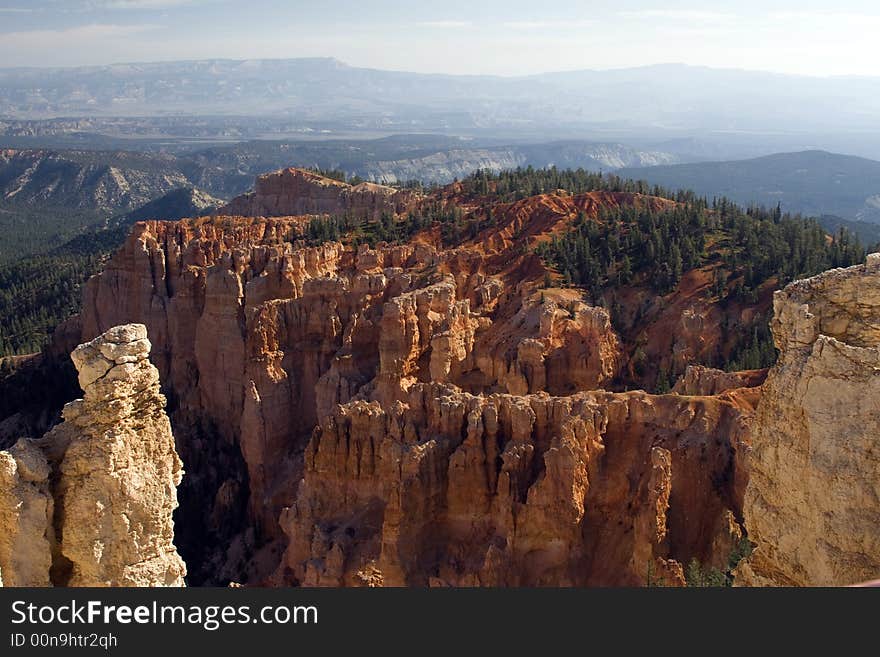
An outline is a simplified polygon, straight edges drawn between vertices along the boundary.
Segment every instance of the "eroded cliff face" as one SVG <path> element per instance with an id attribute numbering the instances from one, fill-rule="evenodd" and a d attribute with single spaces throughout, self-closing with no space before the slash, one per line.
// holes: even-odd
<path id="1" fill-rule="evenodd" d="M 774 295 L 774 318 L 771 326 L 780 357 L 764 384 L 762 398 L 753 427 L 753 450 L 749 459 L 750 479 L 745 498 L 745 520 L 750 539 L 757 545 L 752 556 L 738 568 L 737 585 L 840 585 L 875 579 L 880 573 L 880 357 L 880 254 L 871 254 L 865 265 L 830 271 L 790 285 Z"/>
<path id="2" fill-rule="evenodd" d="M 407 389 L 376 392 L 384 401 L 361 399 L 339 406 L 314 433 L 305 455 L 305 475 L 294 503 L 280 520 L 290 541 L 275 581 L 320 585 L 490 585 L 494 586 L 683 584 L 682 564 L 693 558 L 718 566 L 727 558 L 732 540 L 727 516 L 740 505 L 744 478 L 739 462 L 748 440 L 748 422 L 756 396 L 751 390 L 719 398 L 592 392 L 565 397 L 496 395 L 474 396 L 445 385 L 415 383 Z"/>
<path id="3" fill-rule="evenodd" d="M 201 545 L 234 545 L 234 550 L 201 555 L 212 571 L 230 578 L 241 576 L 243 554 L 268 541 L 286 540 L 277 520 L 282 509 L 290 505 L 303 474 L 303 453 L 318 422 L 358 393 L 407 381 L 442 381 L 474 393 L 505 392 L 520 394 L 545 390 L 561 394 L 598 387 L 616 375 L 621 349 L 605 310 L 589 306 L 565 291 L 540 293 L 519 285 L 519 261 L 486 275 L 487 257 L 472 252 L 442 251 L 427 243 L 352 250 L 332 241 L 317 247 L 302 247 L 287 241 L 306 221 L 301 217 L 273 219 L 197 220 L 176 223 L 148 222 L 137 226 L 124 247 L 86 288 L 83 318 L 84 339 L 122 321 L 144 321 L 155 346 L 154 357 L 169 396 L 181 454 L 191 474 L 181 494 L 200 500 L 191 517 L 182 511 L 178 524 Z M 277 562 L 278 552 L 253 567 L 267 574 Z"/>
<path id="4" fill-rule="evenodd" d="M 425 230 L 403 245 L 307 245 L 302 236 L 311 216 L 225 217 L 137 224 L 123 248 L 86 287 L 82 323 L 84 340 L 124 321 L 147 325 L 187 475 L 182 487 L 176 537 L 195 583 L 432 584 L 554 585 L 682 583 L 682 565 L 695 558 L 708 565 L 724 566 L 737 533 L 746 474 L 741 459 L 758 393 L 749 389 L 711 397 L 603 392 L 628 377 L 628 346 L 612 325 L 609 310 L 589 304 L 578 290 L 545 287 L 546 269 L 528 245 L 581 216 L 626 204 L 664 207 L 672 202 L 631 194 L 598 192 L 577 196 L 548 194 L 496 207 L 494 225 L 458 247 L 444 247 L 437 229 Z M 280 173 L 273 207 L 236 205 L 237 211 L 259 214 L 358 210 L 352 187 L 322 179 L 319 196 L 305 174 Z M 653 349 L 673 351 L 667 327 L 684 308 L 705 324 L 718 320 L 696 283 L 691 294 L 656 310 L 659 340 L 639 339 L 650 358 Z M 686 360 L 717 346 L 695 330 L 677 336 L 679 358 Z M 457 203 L 455 185 L 430 202 Z M 633 303 L 654 313 L 640 296 Z"/>
<path id="5" fill-rule="evenodd" d="M 0 452 L 0 568 L 6 586 L 182 586 L 186 568 L 175 548 L 172 513 L 177 504 L 176 489 L 183 474 L 165 408 L 165 398 L 161 395 L 158 372 L 148 359 L 150 345 L 144 325 L 119 325 L 77 348 L 71 355 L 85 396 L 64 406 L 63 421 L 38 440 L 21 439 L 7 452 Z"/>

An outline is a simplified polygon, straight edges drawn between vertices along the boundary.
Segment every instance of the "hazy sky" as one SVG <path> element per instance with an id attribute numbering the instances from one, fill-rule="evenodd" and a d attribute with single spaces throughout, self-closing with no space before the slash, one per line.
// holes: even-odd
<path id="1" fill-rule="evenodd" d="M 583 68 L 602 69 L 671 62 L 816 75 L 880 75 L 880 2 L 876 0 L 743 0 L 731 1 L 621 0 L 576 1 L 568 0 L 437 0 L 433 2 L 395 2 L 388 0 L 319 0 L 301 1 L 235 0 L 0 0 L 0 66 L 95 64 L 176 59 L 334 56 L 352 65 L 424 72 L 519 74 Z"/>

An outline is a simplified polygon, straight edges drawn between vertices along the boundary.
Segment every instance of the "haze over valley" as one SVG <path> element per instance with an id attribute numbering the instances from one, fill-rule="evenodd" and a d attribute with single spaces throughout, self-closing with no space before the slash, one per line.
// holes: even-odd
<path id="1" fill-rule="evenodd" d="M 665 150 L 687 159 L 736 159 L 785 151 L 816 149 L 845 152 L 880 159 L 880 141 L 874 128 L 880 119 L 880 78 L 809 77 L 669 64 L 617 70 L 583 70 L 515 77 L 430 75 L 360 68 L 332 59 L 295 59 L 287 60 L 217 60 L 153 63 L 74 68 L 0 69 L 0 118 L 0 131 L 8 137 L 91 133 L 121 136 L 224 139 L 282 136 L 332 137 L 377 136 L 399 133 L 427 133 L 521 141 L 572 139 L 623 143 L 649 150 Z"/>

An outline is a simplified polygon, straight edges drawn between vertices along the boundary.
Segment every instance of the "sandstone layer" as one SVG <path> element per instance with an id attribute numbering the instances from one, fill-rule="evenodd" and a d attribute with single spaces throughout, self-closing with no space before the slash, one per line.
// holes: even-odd
<path id="1" fill-rule="evenodd" d="M 749 537 L 756 545 L 753 555 L 737 569 L 737 585 L 821 586 L 850 584 L 876 578 L 880 572 L 880 357 L 880 254 L 871 254 L 864 265 L 830 271 L 790 285 L 775 294 L 772 330 L 780 358 L 768 375 L 753 428 L 753 450 L 749 458 L 750 482 L 746 491 L 744 513 Z"/>

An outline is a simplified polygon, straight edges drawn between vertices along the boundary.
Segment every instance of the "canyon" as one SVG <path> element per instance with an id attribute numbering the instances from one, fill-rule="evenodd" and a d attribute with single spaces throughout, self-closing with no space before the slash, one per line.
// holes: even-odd
<path id="1" fill-rule="evenodd" d="M 750 541 L 756 549 L 736 570 L 737 584 L 850 584 L 877 571 L 876 395 L 865 397 L 846 426 L 847 446 L 840 447 L 833 430 L 855 388 L 840 388 L 829 402 L 822 391 L 846 379 L 855 387 L 877 381 L 877 255 L 861 266 L 794 283 L 774 296 L 770 284 L 757 289 L 752 302 L 722 301 L 712 290 L 712 263 L 685 271 L 673 294 L 655 295 L 643 281 L 621 286 L 613 308 L 576 287 L 563 285 L 534 249 L 578 221 L 602 221 L 606 210 L 625 207 L 657 212 L 679 206 L 678 201 L 626 191 L 550 192 L 504 201 L 471 194 L 458 182 L 430 193 L 366 184 L 354 186 L 294 168 L 259 178 L 255 189 L 207 218 L 136 223 L 123 246 L 84 287 L 82 314 L 58 329 L 44 361 L 73 350 L 86 400 L 65 408 L 63 421 L 40 439 L 20 441 L 3 454 L 8 490 L 30 503 L 19 534 L 43 556 L 30 569 L 49 583 L 180 583 L 205 584 L 364 586 L 607 586 L 685 585 L 692 567 L 727 573 Z M 151 535 L 143 572 L 91 562 L 65 528 L 62 515 L 77 504 L 56 479 L 52 445 L 68 443 L 67 435 L 99 431 L 111 423 L 132 441 L 161 437 L 138 451 L 155 469 L 147 495 L 163 522 L 143 529 Z M 316 216 L 344 214 L 373 225 L 384 216 L 403 216 L 425 211 L 454 211 L 477 227 L 451 244 L 438 225 L 425 226 L 402 242 L 309 238 Z M 734 349 L 728 327 L 751 322 L 772 305 L 779 362 L 769 371 L 724 372 L 700 365 Z M 104 379 L 90 375 L 106 341 L 140 344 L 135 364 L 132 383 L 124 396 L 103 390 Z M 828 483 L 829 496 L 809 509 L 830 519 L 821 528 L 791 489 L 818 480 Z M 41 435 L 46 419 L 24 404 L 4 432 Z M 860 491 L 853 532 L 835 514 L 854 487 Z M 816 555 L 789 548 L 792 540 L 824 545 L 821 572 L 803 566 Z M 117 403 L 109 418 L 89 402 L 95 385 Z M 8 581 L 23 566 L 6 566 L 17 547 L 0 544 L 0 574 Z M 680 378 L 668 395 L 645 392 L 663 372 Z M 813 431 L 828 443 L 827 453 L 809 457 Z M 100 467 L 90 476 L 96 488 L 114 490 Z M 135 324 L 132 341 L 113 340 L 120 327 Z M 111 509 L 132 503 L 111 494 Z"/>

